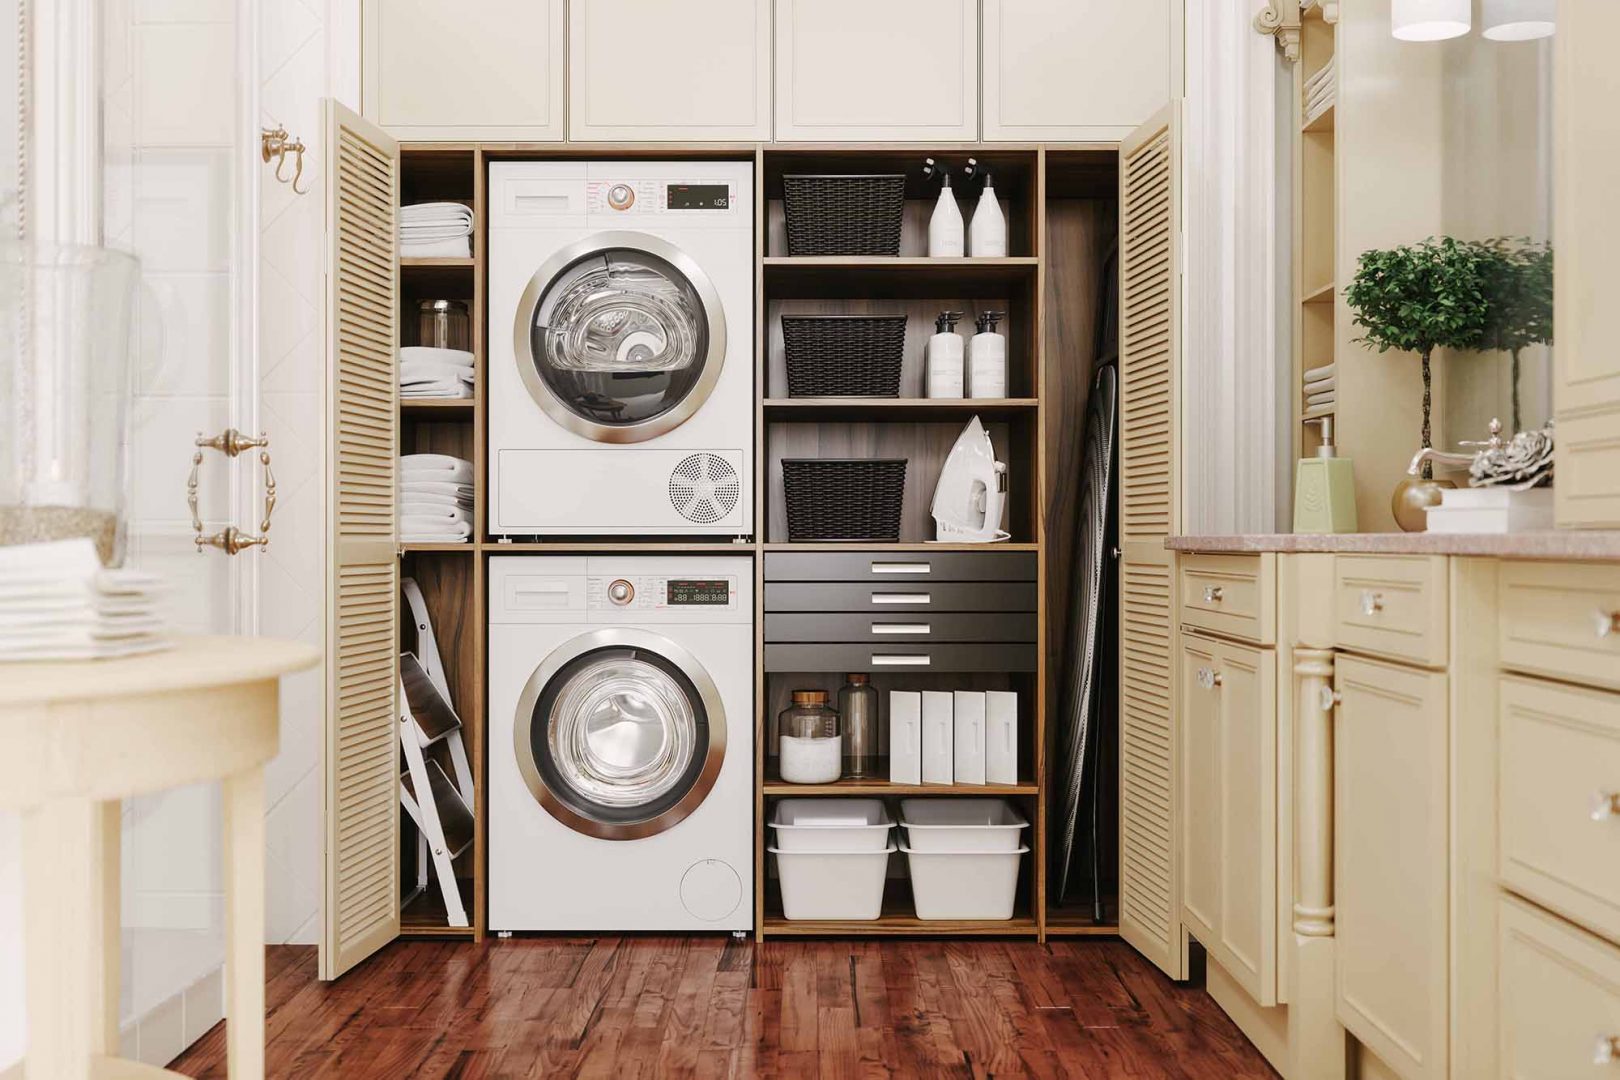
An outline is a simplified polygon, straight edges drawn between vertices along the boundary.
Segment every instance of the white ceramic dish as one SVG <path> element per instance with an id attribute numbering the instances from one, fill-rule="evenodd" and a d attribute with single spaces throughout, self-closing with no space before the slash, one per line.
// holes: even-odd
<path id="1" fill-rule="evenodd" d="M 911 850 L 922 852 L 1013 852 L 1021 846 L 1022 830 L 1028 828 L 1027 820 L 1002 799 L 968 798 L 909 798 L 901 801 L 900 823 L 905 828 L 905 839 Z"/>

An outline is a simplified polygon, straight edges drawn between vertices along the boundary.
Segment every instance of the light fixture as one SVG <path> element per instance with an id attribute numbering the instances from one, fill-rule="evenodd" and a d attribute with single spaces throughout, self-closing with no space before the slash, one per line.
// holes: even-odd
<path id="1" fill-rule="evenodd" d="M 1467 34 L 1471 27 L 1471 0 L 1392 0 L 1392 32 L 1394 37 L 1403 41 L 1424 42 L 1445 40 Z"/>
<path id="2" fill-rule="evenodd" d="M 1556 0 L 1483 0 L 1483 36 L 1491 40 L 1509 42 L 1534 40 L 1554 35 L 1556 25 L 1555 16 Z"/>

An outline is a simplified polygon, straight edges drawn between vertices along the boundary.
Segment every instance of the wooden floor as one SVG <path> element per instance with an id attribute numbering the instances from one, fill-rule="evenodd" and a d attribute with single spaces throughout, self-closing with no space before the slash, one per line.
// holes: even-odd
<path id="1" fill-rule="evenodd" d="M 1127 946 L 1112 939 L 1050 943 L 983 941 L 741 942 L 719 937 L 626 937 L 587 939 L 536 938 L 470 943 L 397 942 L 335 984 L 317 983 L 313 948 L 272 948 L 269 957 L 268 1073 L 271 1077 L 340 1078 L 611 1077 L 617 1080 L 675 1077 L 922 1077 L 1231 1078 L 1276 1076 L 1203 991 L 1171 984 Z M 172 1066 L 189 1076 L 225 1077 L 223 1027 L 217 1027 Z"/>

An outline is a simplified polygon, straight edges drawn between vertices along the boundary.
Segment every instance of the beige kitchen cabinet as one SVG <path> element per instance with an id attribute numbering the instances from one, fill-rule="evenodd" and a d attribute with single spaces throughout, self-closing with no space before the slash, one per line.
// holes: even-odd
<path id="1" fill-rule="evenodd" d="M 983 0 L 983 138 L 987 141 L 1118 141 L 1177 96 L 1180 77 L 1181 3 L 1169 0 Z"/>
<path id="2" fill-rule="evenodd" d="M 775 0 L 775 134 L 777 141 L 972 141 L 978 139 L 979 55 L 977 0 Z"/>
<path id="3" fill-rule="evenodd" d="M 560 141 L 564 136 L 565 0 L 480 0 L 475 4 L 450 0 L 362 0 L 362 96 L 364 116 L 402 140 L 468 140 Z"/>
<path id="4" fill-rule="evenodd" d="M 1274 652 L 1186 633 L 1181 638 L 1182 802 L 1186 810 L 1183 834 L 1183 922 L 1216 962 L 1261 1006 L 1276 1005 L 1276 884 L 1277 862 L 1276 674 Z"/>
<path id="5" fill-rule="evenodd" d="M 1334 746 L 1336 929 L 1336 1015 L 1346 1029 L 1405 1080 L 1441 1080 L 1448 1076 L 1448 905 L 1450 874 L 1448 827 L 1449 784 L 1447 675 L 1341 655 L 1336 662 L 1335 685 L 1338 700 Z"/>
<path id="6" fill-rule="evenodd" d="M 569 138 L 573 141 L 769 141 L 771 134 L 771 0 L 685 0 L 677 4 L 662 0 L 572 0 L 569 6 Z"/>

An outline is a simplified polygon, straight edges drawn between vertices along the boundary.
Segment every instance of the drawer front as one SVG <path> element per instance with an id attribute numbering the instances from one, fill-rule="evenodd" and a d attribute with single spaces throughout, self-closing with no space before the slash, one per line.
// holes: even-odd
<path id="1" fill-rule="evenodd" d="M 765 555 L 765 577 L 767 581 L 915 582 L 920 581 L 1037 581 L 1037 560 L 1034 552 L 875 552 L 852 551 L 770 552 Z"/>
<path id="2" fill-rule="evenodd" d="M 1499 901 L 1500 1075 L 1518 1080 L 1562 1080 L 1569 1077 L 1606 1076 L 1620 1069 L 1620 951 L 1543 911 L 1506 895 Z"/>
<path id="3" fill-rule="evenodd" d="M 1544 683 L 1530 678 L 1503 675 L 1499 681 L 1499 872 L 1505 884 L 1609 938 L 1620 942 L 1620 694 Z"/>
<path id="4" fill-rule="evenodd" d="M 1445 665 L 1448 653 L 1446 557 L 1342 555 L 1335 557 L 1335 630 L 1338 647 L 1383 656 L 1394 660 L 1437 667 Z"/>
<path id="5" fill-rule="evenodd" d="M 1186 555 L 1179 560 L 1181 621 L 1188 626 L 1266 644 L 1275 641 L 1275 555 Z"/>
<path id="6" fill-rule="evenodd" d="M 1582 683 L 1620 689 L 1620 565 L 1503 562 L 1499 575 L 1499 631 L 1501 662 L 1510 668 L 1555 676 Z"/>
<path id="7" fill-rule="evenodd" d="M 999 582 L 923 583 L 901 581 L 867 583 L 837 582 L 771 582 L 765 588 L 765 611 L 772 612 L 973 612 L 979 611 L 1034 612 L 1037 608 L 1037 588 L 1034 582 Z"/>
<path id="8" fill-rule="evenodd" d="M 982 672 L 1034 672 L 1037 667 L 1038 650 L 1034 644 L 889 645 L 881 644 L 836 643 L 832 644 L 766 644 L 765 649 L 765 670 L 769 672 L 971 673 Z"/>
<path id="9" fill-rule="evenodd" d="M 866 642 L 902 646 L 913 643 L 1036 642 L 1036 616 L 1032 613 L 995 613 L 917 614 L 885 613 L 813 613 L 767 614 L 765 618 L 765 641 L 770 643 L 815 642 Z"/>

